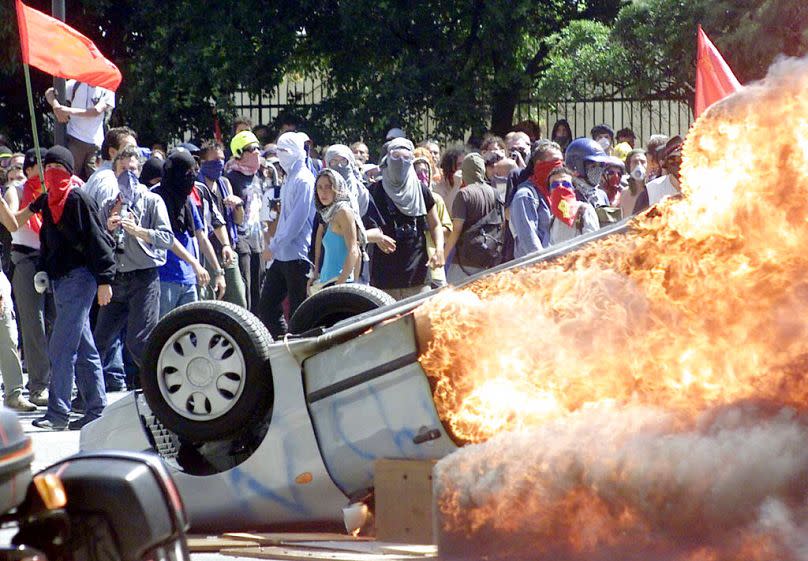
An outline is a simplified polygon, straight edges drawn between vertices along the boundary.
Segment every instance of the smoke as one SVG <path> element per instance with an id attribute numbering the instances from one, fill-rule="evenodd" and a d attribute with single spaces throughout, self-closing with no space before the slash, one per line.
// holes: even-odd
<path id="1" fill-rule="evenodd" d="M 639 218 L 627 235 L 602 239 L 560 259 L 482 279 L 466 290 L 447 292 L 427 301 L 419 312 L 428 318 L 432 338 L 419 360 L 433 382 L 436 407 L 456 439 L 475 443 L 442 460 L 435 469 L 440 552 L 443 557 L 503 559 L 664 559 L 687 561 L 808 560 L 808 281 L 808 59 L 787 59 L 772 67 L 766 79 L 711 108 L 688 133 L 682 169 L 684 200 L 664 202 L 655 213 Z"/>
<path id="2" fill-rule="evenodd" d="M 772 558 L 785 559 L 808 559 L 806 526 L 808 475 L 808 419 L 792 410 L 748 403 L 705 412 L 690 426 L 664 410 L 639 406 L 623 408 L 608 404 L 590 407 L 524 432 L 502 434 L 484 443 L 468 446 L 440 461 L 435 468 L 435 486 L 442 535 L 439 547 L 443 557 L 537 560 L 643 558 L 686 560 L 701 556 L 716 560 Z"/>

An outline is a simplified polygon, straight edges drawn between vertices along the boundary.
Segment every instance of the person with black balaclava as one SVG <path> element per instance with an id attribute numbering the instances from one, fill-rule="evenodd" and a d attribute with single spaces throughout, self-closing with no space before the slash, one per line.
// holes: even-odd
<path id="1" fill-rule="evenodd" d="M 161 183 L 152 190 L 161 196 L 167 208 L 169 219 L 174 236 L 174 241 L 165 264 L 160 267 L 160 317 L 177 307 L 198 300 L 196 284 L 205 285 L 211 280 L 209 274 L 196 255 L 192 237 L 196 238 L 202 252 L 213 266 L 217 297 L 222 298 L 225 290 L 224 272 L 221 268 L 206 234 L 205 226 L 195 206 L 188 200 L 195 183 L 195 159 L 187 151 L 176 151 L 169 155 L 164 165 Z"/>
<path id="2" fill-rule="evenodd" d="M 395 251 L 390 253 L 374 252 L 371 268 L 371 285 L 378 287 L 399 300 L 430 289 L 427 275 L 429 267 L 443 266 L 445 260 L 443 230 L 431 190 L 419 181 L 413 168 L 414 147 L 411 141 L 405 138 L 395 138 L 388 143 L 386 154 L 381 163 L 382 179 L 370 186 L 371 204 L 365 219 L 366 230 L 380 228 L 384 234 L 395 240 Z M 427 228 L 436 244 L 436 252 L 428 261 L 426 238 Z"/>
<path id="3" fill-rule="evenodd" d="M 42 221 L 40 232 L 41 250 L 40 269 L 47 273 L 52 287 L 56 309 L 56 316 L 49 342 L 48 353 L 51 365 L 48 409 L 44 417 L 33 421 L 34 426 L 50 430 L 79 429 L 101 415 L 107 402 L 101 362 L 88 320 L 93 299 L 102 307 L 110 303 L 115 269 L 112 241 L 100 222 L 96 203 L 79 188 L 81 181 L 73 175 L 74 157 L 65 147 L 55 146 L 47 151 L 44 158 L 44 176 L 46 191 L 14 217 L 18 225 L 27 222 L 34 214 L 41 213 Z M 85 402 L 85 413 L 83 418 L 68 422 L 73 378 Z"/>

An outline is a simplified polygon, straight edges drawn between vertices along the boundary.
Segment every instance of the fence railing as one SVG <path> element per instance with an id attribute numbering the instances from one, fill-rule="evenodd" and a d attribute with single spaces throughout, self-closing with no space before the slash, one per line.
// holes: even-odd
<path id="1" fill-rule="evenodd" d="M 692 109 L 685 99 L 658 99 L 624 98 L 611 100 L 569 99 L 554 101 L 526 99 L 517 104 L 513 123 L 528 120 L 539 122 L 544 137 L 549 137 L 553 125 L 559 119 L 565 119 L 569 122 L 574 136 L 588 136 L 592 126 L 604 123 L 617 130 L 628 126 L 634 131 L 639 142 L 644 144 L 652 134 L 685 135 L 693 120 Z M 320 103 L 328 97 L 329 90 L 327 82 L 314 75 L 290 77 L 271 90 L 261 95 L 252 95 L 245 92 L 237 92 L 234 97 L 234 105 L 239 114 L 249 117 L 256 124 L 270 125 L 284 110 L 303 111 Z M 437 122 L 428 110 L 420 119 L 425 138 L 433 136 Z"/>

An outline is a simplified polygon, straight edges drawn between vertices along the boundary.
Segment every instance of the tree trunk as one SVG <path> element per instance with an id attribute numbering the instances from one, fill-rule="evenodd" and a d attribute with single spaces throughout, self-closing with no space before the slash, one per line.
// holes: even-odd
<path id="1" fill-rule="evenodd" d="M 519 98 L 519 87 L 514 87 L 494 94 L 493 99 L 491 115 L 491 131 L 495 134 L 503 136 L 511 130 L 514 114 Z"/>

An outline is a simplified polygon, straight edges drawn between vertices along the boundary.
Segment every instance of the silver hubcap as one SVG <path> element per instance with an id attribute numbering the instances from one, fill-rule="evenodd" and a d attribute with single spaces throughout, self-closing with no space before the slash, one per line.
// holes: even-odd
<path id="1" fill-rule="evenodd" d="M 226 414 L 238 401 L 244 390 L 246 374 L 246 365 L 241 351 L 233 339 L 224 331 L 211 325 L 195 324 L 180 329 L 165 343 L 159 356 L 157 374 L 160 391 L 168 405 L 183 417 L 197 421 L 209 421 Z"/>

